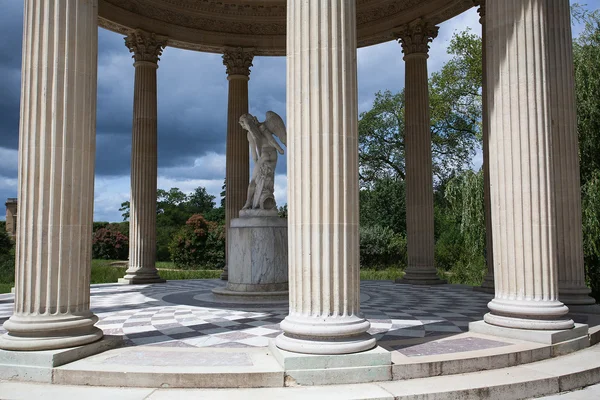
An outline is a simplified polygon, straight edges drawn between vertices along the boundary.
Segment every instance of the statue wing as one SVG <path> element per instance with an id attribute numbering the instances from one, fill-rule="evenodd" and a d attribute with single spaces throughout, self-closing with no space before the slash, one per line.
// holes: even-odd
<path id="1" fill-rule="evenodd" d="M 269 130 L 276 136 L 277 136 L 282 143 L 287 147 L 287 137 L 286 128 L 284 123 L 281 117 L 276 113 L 272 111 L 266 111 L 266 118 L 264 123 Z"/>

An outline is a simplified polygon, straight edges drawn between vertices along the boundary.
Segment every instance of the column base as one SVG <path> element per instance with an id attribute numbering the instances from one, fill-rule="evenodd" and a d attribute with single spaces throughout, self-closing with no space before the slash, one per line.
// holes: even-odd
<path id="1" fill-rule="evenodd" d="M 80 315 L 66 314 L 26 316 L 15 314 L 3 324 L 8 333 L 0 336 L 0 349 L 22 351 L 29 351 L 52 350 L 85 345 L 101 339 L 103 335 L 102 331 L 93 325 L 99 320 L 91 311 Z"/>
<path id="2" fill-rule="evenodd" d="M 365 332 L 370 328 L 370 323 L 363 318 L 355 316 L 337 317 L 316 317 L 288 315 L 280 324 L 281 328 L 284 332 L 276 338 L 275 343 L 280 349 L 297 353 L 326 355 L 349 354 L 369 350 L 376 346 L 376 339 Z"/>
<path id="3" fill-rule="evenodd" d="M 469 332 L 506 338 L 553 345 L 559 343 L 574 340 L 580 338 L 587 338 L 589 329 L 588 325 L 582 324 L 575 324 L 570 328 L 566 329 L 546 330 L 523 329 L 515 328 L 511 328 L 493 325 L 485 321 L 478 321 L 469 323 Z"/>
<path id="4" fill-rule="evenodd" d="M 402 278 L 396 279 L 395 283 L 418 285 L 434 285 L 447 284 L 447 280 L 443 280 L 438 277 L 437 272 L 434 267 L 427 268 L 411 267 L 407 267 L 405 274 Z"/>
<path id="5" fill-rule="evenodd" d="M 564 304 L 571 308 L 571 306 L 585 306 L 594 305 L 597 301 L 592 297 L 590 296 L 591 290 L 586 286 L 575 288 L 561 288 L 559 282 L 559 300 Z"/>
<path id="6" fill-rule="evenodd" d="M 495 289 L 494 278 L 493 274 L 492 274 L 487 273 L 485 277 L 481 285 L 482 286 L 477 286 L 473 287 L 474 292 L 475 291 L 493 294 L 495 293 Z"/>
<path id="7" fill-rule="evenodd" d="M 565 315 L 570 311 L 564 304 L 558 301 L 510 300 L 494 298 L 488 305 L 490 312 L 484 316 L 484 320 L 489 324 L 502 327 L 535 330 L 558 330 L 571 329 L 574 325 L 574 321 Z"/>
<path id="8" fill-rule="evenodd" d="M 158 273 L 157 269 L 145 269 L 141 268 L 139 269 L 128 269 L 125 276 L 119 279 L 117 283 L 126 284 L 145 284 L 164 283 L 167 281 L 161 278 Z"/>

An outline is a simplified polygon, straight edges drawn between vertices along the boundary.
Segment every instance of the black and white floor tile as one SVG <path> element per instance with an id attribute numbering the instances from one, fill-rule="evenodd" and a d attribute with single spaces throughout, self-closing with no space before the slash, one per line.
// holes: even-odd
<path id="1" fill-rule="evenodd" d="M 170 281 L 164 284 L 146 285 L 91 285 L 91 308 L 101 320 L 96 324 L 108 335 L 124 335 L 125 344 L 179 347 L 225 347 L 234 348 L 267 346 L 270 339 L 280 334 L 279 322 L 288 314 L 287 304 L 234 304 L 213 299 L 211 289 L 225 283 L 219 280 L 189 280 L 185 281 Z M 468 322 L 480 320 L 487 311 L 487 303 L 492 299 L 491 295 L 473 291 L 470 287 L 444 285 L 427 287 L 406 285 L 383 281 L 363 281 L 361 285 L 361 310 L 371 323 L 370 331 L 381 343 L 414 338 L 439 337 L 468 331 Z M 0 295 L 0 324 L 12 314 L 13 300 L 12 295 Z"/>

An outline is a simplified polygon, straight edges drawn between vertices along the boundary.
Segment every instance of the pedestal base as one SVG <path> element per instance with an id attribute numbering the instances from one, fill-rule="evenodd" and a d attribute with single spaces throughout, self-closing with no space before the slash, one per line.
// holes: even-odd
<path id="1" fill-rule="evenodd" d="M 4 328 L 9 332 L 0 337 L 0 349 L 15 351 L 42 351 L 80 346 L 100 340 L 103 335 L 102 331 L 93 325 L 99 320 L 97 316 L 88 311 L 84 313 L 34 316 L 13 314 L 4 324 Z"/>
<path id="2" fill-rule="evenodd" d="M 288 301 L 289 293 L 287 290 L 283 291 L 256 292 L 246 291 L 242 292 L 229 290 L 227 287 L 223 288 L 220 287 L 212 289 L 212 292 L 217 298 L 241 302 L 253 300 L 260 300 L 275 301 L 280 303 Z"/>
<path id="3" fill-rule="evenodd" d="M 376 339 L 370 335 L 366 333 L 370 327 L 370 322 L 360 316 L 311 316 L 289 314 L 279 325 L 284 332 L 276 338 L 276 345 L 281 349 L 291 352 L 309 354 L 331 355 L 350 354 L 369 350 L 376 346 Z"/>
<path id="4" fill-rule="evenodd" d="M 530 330 L 567 330 L 574 327 L 574 321 L 566 316 L 569 311 L 567 307 L 559 301 L 555 300 L 540 301 L 509 299 L 500 298 L 496 297 L 487 304 L 490 312 L 484 315 L 484 320 L 489 324 L 502 327 Z"/>
<path id="5" fill-rule="evenodd" d="M 164 283 L 167 281 L 161 278 L 158 273 L 157 269 L 144 269 L 140 268 L 140 269 L 127 270 L 126 275 L 118 280 L 118 283 L 125 284 L 145 284 Z"/>
<path id="6" fill-rule="evenodd" d="M 231 220 L 228 232 L 228 267 L 226 271 L 228 280 L 226 288 L 215 288 L 212 292 L 218 295 L 255 297 L 260 296 L 270 297 L 275 296 L 287 296 L 288 290 L 287 235 L 287 220 L 274 215 L 266 216 L 253 216 L 258 210 L 244 210 L 239 213 L 242 217 Z"/>
<path id="7" fill-rule="evenodd" d="M 405 271 L 405 275 L 401 278 L 395 280 L 396 283 L 418 285 L 433 285 L 446 284 L 447 281 L 440 279 L 437 274 L 437 270 L 433 267 L 422 267 L 408 266 Z"/>

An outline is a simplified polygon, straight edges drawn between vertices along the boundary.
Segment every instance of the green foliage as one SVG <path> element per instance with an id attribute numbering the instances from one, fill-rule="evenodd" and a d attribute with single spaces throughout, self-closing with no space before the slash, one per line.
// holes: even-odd
<path id="1" fill-rule="evenodd" d="M 126 267 L 118 267 L 104 264 L 104 265 L 92 262 L 90 284 L 111 283 L 116 283 L 119 279 L 124 277 L 126 271 Z"/>
<path id="2" fill-rule="evenodd" d="M 286 204 L 278 208 L 278 214 L 280 218 L 288 218 L 288 207 L 287 202 Z"/>
<path id="3" fill-rule="evenodd" d="M 9 290 L 14 282 L 15 274 L 15 254 L 13 242 L 3 227 L 0 231 L 0 284 L 10 285 Z"/>
<path id="4" fill-rule="evenodd" d="M 389 268 L 377 270 L 373 269 L 360 269 L 360 280 L 389 280 L 394 281 L 397 279 L 403 277 L 404 273 L 401 269 L 394 267 Z"/>
<path id="5" fill-rule="evenodd" d="M 225 238 L 223 226 L 207 220 L 200 214 L 194 214 L 186 223 L 174 236 L 169 247 L 172 259 L 176 266 L 183 269 L 220 268 L 224 267 Z"/>
<path id="6" fill-rule="evenodd" d="M 574 56 L 578 125 L 582 184 L 586 183 L 592 176 L 593 172 L 600 170 L 600 159 L 597 154 L 600 147 L 600 67 L 600 13 L 600 9 L 590 14 L 583 14 L 584 30 L 574 43 Z"/>
<path id="7" fill-rule="evenodd" d="M 389 228 L 395 233 L 406 234 L 406 218 L 405 185 L 403 180 L 392 178 L 381 178 L 375 180 L 371 188 L 365 188 L 360 191 L 360 222 L 361 226 L 379 226 Z"/>
<path id="8" fill-rule="evenodd" d="M 125 260 L 128 258 L 129 246 L 128 238 L 120 232 L 115 227 L 108 225 L 108 226 L 97 230 L 93 235 L 92 244 L 92 257 L 96 259 L 117 260 Z"/>
<path id="9" fill-rule="evenodd" d="M 392 178 L 405 179 L 404 126 L 404 91 L 394 94 L 389 91 L 376 92 L 372 109 L 361 114 L 359 122 L 359 157 L 361 185 L 367 187 L 376 180 L 383 178 Z"/>
<path id="10" fill-rule="evenodd" d="M 361 268 L 376 269 L 384 269 L 391 266 L 406 266 L 406 239 L 404 235 L 395 233 L 389 228 L 375 225 L 370 227 L 360 227 L 360 260 Z"/>
<path id="11" fill-rule="evenodd" d="M 438 201 L 436 205 L 436 230 L 440 233 L 435 248 L 435 255 L 436 267 L 449 272 L 448 277 L 451 283 L 464 283 L 474 285 L 480 285 L 487 270 L 484 254 L 485 242 L 485 235 L 483 171 L 481 170 L 477 173 L 471 170 L 467 170 L 449 180 L 445 186 L 444 193 L 444 201 Z"/>
<path id="12" fill-rule="evenodd" d="M 168 280 L 198 279 L 219 279 L 221 275 L 221 269 L 217 270 L 161 270 L 160 273 L 161 278 Z"/>
<path id="13" fill-rule="evenodd" d="M 596 300 L 600 302 L 600 159 L 598 155 L 600 151 L 600 67 L 600 9 L 593 12 L 587 12 L 580 7 L 575 6 L 573 10 L 573 16 L 585 25 L 582 34 L 574 41 L 574 59 L 578 125 L 581 182 L 582 188 L 582 212 L 584 251 L 584 259 L 588 283 Z"/>
<path id="14" fill-rule="evenodd" d="M 592 294 L 598 301 L 600 298 L 600 170 L 595 170 L 589 180 L 582 188 L 583 229 L 584 251 L 584 258 L 588 283 L 592 289 Z"/>

